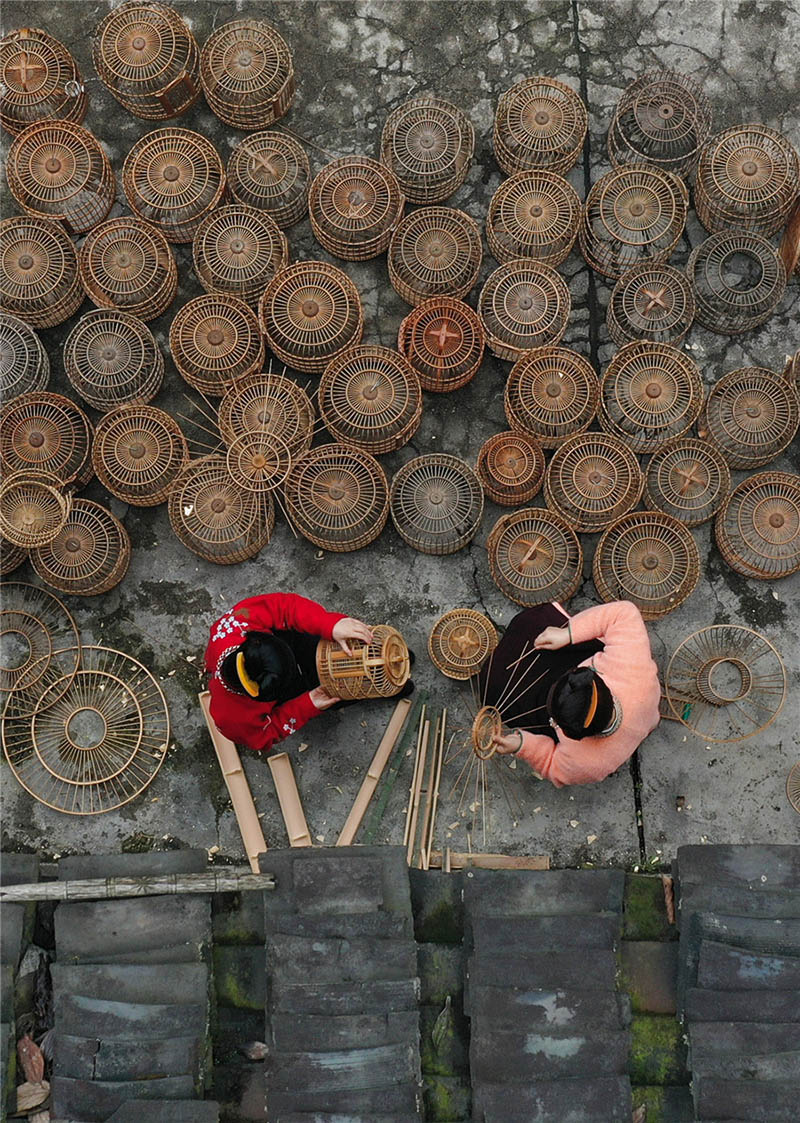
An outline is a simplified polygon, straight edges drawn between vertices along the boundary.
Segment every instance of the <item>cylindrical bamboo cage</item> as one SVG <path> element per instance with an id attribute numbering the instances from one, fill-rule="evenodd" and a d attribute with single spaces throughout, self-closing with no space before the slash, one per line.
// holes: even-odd
<path id="1" fill-rule="evenodd" d="M 484 328 L 489 349 L 499 358 L 515 362 L 531 349 L 559 344 L 566 329 L 571 307 L 569 288 L 563 278 L 550 266 L 524 259 L 518 259 L 495 269 L 486 280 L 479 297 L 478 310 Z"/>
<path id="2" fill-rule="evenodd" d="M 148 132 L 131 147 L 123 166 L 122 181 L 128 204 L 136 216 L 158 226 L 168 241 L 178 243 L 191 242 L 201 222 L 221 201 L 225 188 L 225 172 L 219 155 L 209 140 L 201 134 L 182 128 L 163 128 Z"/>
<path id="3" fill-rule="evenodd" d="M 123 107 L 138 117 L 149 120 L 163 120 L 173 118 L 187 111 L 200 96 L 199 51 L 192 32 L 177 11 L 166 5 L 154 2 L 140 3 L 124 3 L 109 12 L 96 28 L 92 44 L 93 62 L 100 81 Z"/>
<path id="4" fill-rule="evenodd" d="M 62 227 L 49 220 L 24 216 L 14 216 L 0 221 L 0 301 L 3 311 L 17 316 L 34 328 L 47 328 L 61 323 L 77 311 L 85 297 L 78 276 L 77 257 L 74 245 Z"/>
<path id="5" fill-rule="evenodd" d="M 501 515 L 486 538 L 490 570 L 495 584 L 506 597 L 518 604 L 532 606 L 551 601 L 566 602 L 574 595 L 582 581 L 583 553 L 579 539 L 567 522 L 554 512 L 542 508 L 528 507 Z"/>
<path id="6" fill-rule="evenodd" d="M 289 263 L 289 247 L 285 236 L 269 215 L 255 208 L 237 204 L 219 207 L 204 219 L 195 232 L 193 243 L 194 268 L 200 283 L 207 292 L 233 296 L 254 307 L 270 280 Z"/>
<path id="7" fill-rule="evenodd" d="M 22 565 L 29 555 L 27 549 L 14 545 L 0 536 L 0 577 L 6 577 Z"/>
<path id="8" fill-rule="evenodd" d="M 400 633 L 388 625 L 372 626 L 373 639 L 369 644 L 357 639 L 348 641 L 352 654 L 345 653 L 335 641 L 320 640 L 317 648 L 316 663 L 320 684 L 329 695 L 346 700 L 377 698 L 394 696 L 402 690 L 410 675 L 410 660 L 408 648 Z"/>
<path id="9" fill-rule="evenodd" d="M 227 181 L 232 197 L 239 203 L 257 208 L 268 213 L 282 230 L 303 219 L 307 209 L 310 175 L 310 166 L 308 158 L 300 143 L 289 135 L 273 130 L 256 133 L 241 140 L 233 150 L 227 165 Z"/>
<path id="10" fill-rule="evenodd" d="M 438 670 L 447 677 L 461 681 L 467 680 L 477 673 L 485 661 L 497 647 L 498 637 L 495 627 L 485 615 L 467 608 L 457 608 L 445 613 L 435 622 L 428 639 L 428 650 L 431 661 Z"/>
<path id="11" fill-rule="evenodd" d="M 207 294 L 188 301 L 179 311 L 172 322 L 169 335 L 170 351 L 177 370 L 187 383 L 204 394 L 221 397 L 234 382 L 261 369 L 264 358 L 264 347 L 256 315 L 248 305 L 234 297 L 217 294 Z"/>
<path id="12" fill-rule="evenodd" d="M 206 100 L 213 113 L 225 123 L 239 129 L 254 130 L 267 128 L 287 113 L 293 102 L 295 91 L 295 77 L 291 52 L 281 35 L 268 23 L 253 18 L 229 21 L 213 31 L 203 46 L 200 57 L 200 80 Z"/>
<path id="13" fill-rule="evenodd" d="M 66 47 L 47 32 L 38 28 L 21 28 L 8 32 L 0 41 L 0 80 L 3 90 L 0 100 L 0 125 L 13 135 L 33 124 L 48 121 L 71 121 L 79 124 L 84 119 L 88 105 L 86 92 L 76 61 Z"/>
<path id="14" fill-rule="evenodd" d="M 449 297 L 435 297 L 418 305 L 402 320 L 398 333 L 398 350 L 409 360 L 425 390 L 442 393 L 457 390 L 470 382 L 479 369 L 484 353 L 485 335 L 479 316 L 465 302 Z"/>
<path id="15" fill-rule="evenodd" d="M 409 214 L 402 220 L 392 235 L 387 260 L 390 282 L 401 298 L 411 305 L 418 305 L 432 297 L 444 295 L 463 298 L 470 292 L 477 280 L 482 259 L 482 248 L 479 229 L 474 220 L 462 211 L 444 207 L 424 207 Z"/>
<path id="16" fill-rule="evenodd" d="M 638 78 L 625 89 L 617 105 L 608 131 L 608 151 L 611 162 L 616 166 L 632 163 L 644 163 L 685 176 L 693 169 L 710 134 L 712 119 L 712 107 L 701 86 L 685 74 L 663 67 L 648 72 Z"/>
<path id="17" fill-rule="evenodd" d="M 522 80 L 503 93 L 498 102 L 494 119 L 493 140 L 495 160 L 508 176 L 521 171 L 543 169 L 565 175 L 579 159 L 588 129 L 588 116 L 586 107 L 576 92 L 562 82 L 546 76 L 536 76 Z"/>
<path id="18" fill-rule="evenodd" d="M 334 439 L 343 444 L 377 455 L 394 451 L 408 442 L 418 429 L 422 415 L 422 393 L 419 381 L 409 362 L 400 354 L 385 347 L 360 345 L 346 350 L 329 363 L 320 381 L 318 399 L 320 415 Z"/>
<path id="19" fill-rule="evenodd" d="M 721 334 L 732 335 L 752 330 L 770 319 L 784 295 L 787 279 L 783 262 L 771 243 L 761 235 L 736 231 L 722 231 L 712 235 L 691 252 L 687 266 L 687 274 L 695 290 L 697 321 L 709 330 Z"/>
<path id="20" fill-rule="evenodd" d="M 455 552 L 469 543 L 478 531 L 483 513 L 484 499 L 480 481 L 474 471 L 462 460 L 447 454 L 426 454 L 407 462 L 393 477 L 390 494 L 390 506 L 393 523 L 399 535 L 409 545 L 423 553 L 441 556 Z"/>
<path id="21" fill-rule="evenodd" d="M 607 326 L 610 336 L 619 347 L 636 340 L 677 345 L 685 338 L 695 316 L 695 302 L 691 283 L 682 271 L 673 266 L 643 264 L 633 268 L 622 275 L 613 289 L 607 310 Z"/>
<path id="22" fill-rule="evenodd" d="M 580 199 L 571 184 L 558 173 L 542 169 L 517 173 L 501 183 L 491 198 L 486 221 L 486 235 L 490 250 L 501 265 L 521 258 L 530 259 L 555 268 L 568 257 L 577 236 L 581 213 Z"/>
<path id="23" fill-rule="evenodd" d="M 323 261 L 299 261 L 281 271 L 270 281 L 259 302 L 259 324 L 270 350 L 283 362 L 292 368 L 307 373 L 320 374 L 330 361 L 342 351 L 359 343 L 363 332 L 363 313 L 359 292 L 352 280 L 340 269 Z"/>
<path id="24" fill-rule="evenodd" d="M 504 392 L 504 407 L 510 428 L 525 432 L 539 441 L 544 448 L 554 448 L 571 436 L 587 429 L 596 415 L 599 400 L 600 386 L 598 377 L 588 360 L 578 353 L 563 347 L 541 347 L 520 358 L 511 370 Z"/>
<path id="25" fill-rule="evenodd" d="M 50 473 L 26 471 L 5 472 L 0 488 L 0 533 L 4 539 L 16 547 L 29 550 L 52 541 L 64 525 L 70 512 L 72 502 L 71 493 L 62 493 L 61 481 Z"/>
<path id="26" fill-rule="evenodd" d="M 83 400 L 101 412 L 131 401 L 149 402 L 161 389 L 164 372 L 164 359 L 152 334 L 143 322 L 135 316 L 114 310 L 96 309 L 82 316 L 66 339 L 63 352 L 64 370 L 72 386 Z"/>
<path id="27" fill-rule="evenodd" d="M 307 452 L 294 461 L 287 477 L 284 491 L 288 514 L 294 528 L 304 537 L 322 549 L 334 552 L 348 552 L 366 547 L 379 536 L 387 522 L 389 511 L 389 485 L 384 469 L 374 457 L 359 450 L 335 444 L 321 446 Z"/>
<path id="28" fill-rule="evenodd" d="M 721 452 L 710 441 L 688 437 L 671 441 L 650 459 L 645 478 L 644 504 L 650 509 L 662 510 L 689 526 L 696 526 L 713 517 L 728 495 L 731 484 L 730 470 Z"/>
<path id="29" fill-rule="evenodd" d="M 306 451 L 311 445 L 314 430 L 315 414 L 311 400 L 304 389 L 287 377 L 264 372 L 254 374 L 238 380 L 230 386 L 221 400 L 218 410 L 218 426 L 223 439 L 228 445 L 245 433 L 256 433 L 268 436 L 273 435 L 287 446 L 292 458 Z"/>
<path id="30" fill-rule="evenodd" d="M 752 469 L 766 465 L 778 456 L 794 440 L 800 421 L 800 406 L 795 385 L 784 377 L 760 367 L 747 367 L 731 371 L 716 382 L 709 393 L 699 424 L 700 432 L 719 448 L 731 469 Z"/>
<path id="31" fill-rule="evenodd" d="M 89 233 L 79 251 L 80 279 L 91 301 L 98 307 L 115 309 L 148 320 L 157 318 L 173 303 L 177 290 L 178 280 L 176 263 L 167 239 L 157 227 L 130 215 L 104 221 Z"/>
<path id="32" fill-rule="evenodd" d="M 379 255 L 387 249 L 392 235 L 403 215 L 405 200 L 396 177 L 391 170 L 382 164 L 365 156 L 346 156 L 335 160 L 320 171 L 311 184 L 308 201 L 310 222 L 317 241 L 332 255 L 348 260 L 366 260 Z"/>
<path id="33" fill-rule="evenodd" d="M 6 695 L 14 695 L 13 712 L 20 717 L 32 714 L 41 698 L 63 674 L 68 683 L 70 670 L 74 675 L 80 660 L 80 639 L 74 619 L 60 600 L 51 593 L 35 585 L 15 581 L 3 583 L 2 607 L 0 611 L 0 633 L 4 638 L 4 655 L 12 657 L 0 669 L 0 691 Z"/>
<path id="34" fill-rule="evenodd" d="M 540 444 L 526 433 L 509 430 L 492 436 L 484 442 L 478 454 L 476 470 L 487 498 L 501 506 L 518 506 L 526 504 L 538 494 L 543 485 L 545 470 L 545 458 Z"/>
<path id="35" fill-rule="evenodd" d="M 461 110 L 449 102 L 435 97 L 416 97 L 403 103 L 389 114 L 381 136 L 380 159 L 396 176 L 403 194 L 409 202 L 420 205 L 440 203 L 450 197 L 466 179 L 474 155 L 475 135 L 472 124 Z"/>
<path id="36" fill-rule="evenodd" d="M 544 483 L 544 494 L 547 505 L 563 517 L 574 530 L 583 533 L 595 533 L 606 529 L 610 524 L 636 507 L 642 495 L 644 481 L 637 457 L 621 439 L 604 433 L 583 433 L 571 438 L 556 449 L 547 467 Z"/>
<path id="37" fill-rule="evenodd" d="M 166 501 L 179 474 L 189 461 L 187 442 L 177 422 L 166 412 L 151 405 L 137 403 L 121 406 L 107 413 L 98 424 L 92 450 L 93 466 L 98 479 L 113 496 L 130 505 L 145 507 L 154 506 Z"/>
<path id="38" fill-rule="evenodd" d="M 790 575 L 800 569 L 800 475 L 781 472 L 760 472 L 748 477 L 735 487 L 716 517 L 714 529 L 717 545 L 723 558 L 730 567 L 743 576 L 766 580 L 776 580 Z"/>
<path id="39" fill-rule="evenodd" d="M 79 596 L 93 596 L 107 592 L 121 581 L 128 569 L 131 553 L 130 538 L 124 526 L 111 512 L 101 505 L 84 499 L 75 499 L 65 524 L 56 537 L 46 545 L 33 549 L 30 554 L 31 564 L 38 577 L 47 584 L 63 593 Z"/>
<path id="40" fill-rule="evenodd" d="M 82 487 L 91 477 L 91 461 L 92 425 L 84 411 L 72 400 L 56 393 L 44 391 L 20 395 L 7 404 L 0 413 L 0 463 L 4 472 L 43 472 L 51 474 L 64 485 L 72 483 Z"/>
<path id="41" fill-rule="evenodd" d="M 50 375 L 50 366 L 47 354 L 39 338 L 26 322 L 11 313 L 0 312 L 0 401 L 7 402 L 20 394 L 46 390 Z"/>

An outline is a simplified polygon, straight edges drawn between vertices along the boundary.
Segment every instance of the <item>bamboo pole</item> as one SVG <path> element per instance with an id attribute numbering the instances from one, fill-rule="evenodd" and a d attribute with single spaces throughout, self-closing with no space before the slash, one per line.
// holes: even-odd
<path id="1" fill-rule="evenodd" d="M 418 868 L 424 869 L 427 850 L 427 840 L 432 802 L 432 795 L 436 772 L 438 747 L 440 732 L 441 718 L 437 717 L 430 756 L 430 760 L 427 783 L 425 790 L 425 804 L 420 836 Z"/>
<path id="2" fill-rule="evenodd" d="M 429 869 L 433 841 L 435 833 L 435 823 L 438 804 L 441 777 L 445 747 L 447 720 L 447 709 L 444 707 L 441 721 L 439 750 L 430 824 L 426 851 L 424 868 Z"/>
<path id="3" fill-rule="evenodd" d="M 286 752 L 268 756 L 268 762 L 274 782 L 291 847 L 311 847 L 312 842 L 290 760 Z"/>
<path id="4" fill-rule="evenodd" d="M 435 869 L 444 868 L 448 861 L 451 869 L 473 868 L 492 869 L 545 870 L 550 869 L 550 855 L 513 856 L 500 854 L 471 852 L 465 853 L 448 850 L 443 855 L 442 851 L 431 851 L 429 867 Z"/>
<path id="5" fill-rule="evenodd" d="M 337 841 L 336 846 L 351 845 L 359 828 L 379 781 L 400 735 L 401 730 L 411 708 L 411 700 L 402 698 L 396 705 L 376 752 L 368 768 L 364 779 Z"/>
<path id="6" fill-rule="evenodd" d="M 250 873 L 248 867 L 221 867 L 200 873 L 168 874 L 152 876 L 81 879 L 17 884 L 0 887 L 0 903 L 39 901 L 80 901 L 168 895 L 272 890 L 275 884 L 273 875 Z"/>
<path id="7" fill-rule="evenodd" d="M 424 691 L 415 691 L 413 705 L 401 736 L 385 770 L 379 792 L 373 800 L 370 815 L 362 834 L 363 843 L 367 845 L 373 844 L 399 775 L 407 756 L 411 757 L 410 746 L 416 746 L 418 721 L 421 710 L 428 699 Z"/>
<path id="8" fill-rule="evenodd" d="M 421 747 L 425 720 L 426 716 L 427 706 L 423 705 L 420 715 L 416 745 L 414 769 L 410 786 L 403 841 L 403 845 L 407 847 L 410 831 L 410 827 L 413 809 L 413 799 L 416 788 L 419 767 Z"/>
<path id="9" fill-rule="evenodd" d="M 415 847 L 420 796 L 425 766 L 430 729 L 430 722 L 427 718 L 424 725 L 420 755 L 420 761 L 414 794 L 407 850 L 407 862 L 411 864 Z"/>

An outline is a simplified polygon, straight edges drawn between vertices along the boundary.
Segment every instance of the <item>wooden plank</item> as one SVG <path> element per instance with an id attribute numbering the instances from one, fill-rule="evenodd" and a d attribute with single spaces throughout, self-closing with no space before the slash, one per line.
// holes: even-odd
<path id="1" fill-rule="evenodd" d="M 0 903 L 19 901 L 87 901 L 156 896 L 226 892 L 259 891 L 274 889 L 274 876 L 250 873 L 247 867 L 220 867 L 203 873 L 185 874 L 168 874 L 152 877 L 98 878 L 35 883 L 0 887 Z"/>
<path id="2" fill-rule="evenodd" d="M 409 699 L 401 699 L 396 705 L 377 750 L 370 764 L 353 805 L 336 843 L 338 847 L 352 844 L 383 772 L 388 762 L 412 704 Z"/>
<path id="3" fill-rule="evenodd" d="M 369 818 L 362 835 L 363 844 L 373 844 L 395 786 L 395 784 L 411 744 L 416 745 L 418 724 L 420 711 L 427 700 L 427 694 L 423 691 L 416 690 L 414 696 L 413 706 L 402 734 L 391 757 L 380 788 L 380 792 L 374 800 Z"/>
<path id="4" fill-rule="evenodd" d="M 476 868 L 491 869 L 540 870 L 550 870 L 550 855 L 515 856 L 487 853 L 462 853 L 447 849 L 447 864 L 450 869 Z M 430 869 L 443 869 L 443 855 L 441 851 L 431 851 L 429 865 Z"/>
<path id="5" fill-rule="evenodd" d="M 286 827 L 291 847 L 311 847 L 312 842 L 289 757 L 285 752 L 268 756 L 268 762 L 275 785 L 281 810 Z"/>
<path id="6" fill-rule="evenodd" d="M 427 845 L 424 857 L 424 868 L 429 869 L 435 830 L 435 824 L 438 805 L 440 785 L 445 748 L 447 721 L 447 709 L 443 708 L 440 729 L 440 739 L 430 825 L 428 833 Z"/>

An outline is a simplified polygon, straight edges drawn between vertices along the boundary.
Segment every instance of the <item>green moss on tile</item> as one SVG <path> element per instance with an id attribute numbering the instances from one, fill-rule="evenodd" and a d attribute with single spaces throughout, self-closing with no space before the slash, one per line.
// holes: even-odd
<path id="1" fill-rule="evenodd" d="M 623 927 L 623 938 L 631 940 L 657 940 L 678 938 L 675 926 L 669 924 L 664 897 L 663 884 L 660 877 L 635 874 L 626 874 L 625 885 Z"/>
<path id="2" fill-rule="evenodd" d="M 686 1067 L 686 1046 L 683 1039 L 683 1031 L 676 1019 L 669 1015 L 639 1015 L 633 1017 L 631 1027 L 630 1077 L 633 1085 L 678 1085 L 688 1083 L 689 1077 Z"/>
<path id="3" fill-rule="evenodd" d="M 426 1075 L 423 1079 L 423 1094 L 425 1119 L 430 1123 L 452 1123 L 469 1120 L 471 1115 L 471 1089 L 461 1081 L 450 1078 Z"/>

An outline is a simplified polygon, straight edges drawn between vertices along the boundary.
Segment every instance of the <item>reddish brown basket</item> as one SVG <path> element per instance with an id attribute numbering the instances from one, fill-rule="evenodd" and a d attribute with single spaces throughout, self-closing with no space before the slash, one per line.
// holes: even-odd
<path id="1" fill-rule="evenodd" d="M 576 92 L 562 82 L 550 77 L 536 76 L 519 81 L 500 97 L 494 119 L 493 142 L 495 157 L 500 167 L 509 175 L 523 170 L 544 169 L 564 174 L 574 166 L 582 151 L 588 128 L 587 108 Z"/>
<path id="2" fill-rule="evenodd" d="M 608 434 L 591 432 L 580 434 L 563 443 L 554 453 L 548 465 L 544 483 L 544 494 L 547 505 L 563 517 L 574 530 L 583 533 L 594 533 L 606 529 L 611 523 L 637 506 L 642 494 L 644 481 L 637 457 L 622 440 Z"/>
<path id="3" fill-rule="evenodd" d="M 422 394 L 419 381 L 408 360 L 396 352 L 384 347 L 360 345 L 347 350 L 332 360 L 326 368 L 319 385 L 318 401 L 321 418 L 336 441 L 375 455 L 384 454 L 400 448 L 412 438 L 419 426 L 422 414 Z"/>
<path id="4" fill-rule="evenodd" d="M 289 378 L 265 372 L 252 375 L 238 380 L 227 390 L 220 403 L 218 411 L 218 425 L 223 439 L 227 445 L 246 433 L 259 433 L 268 436 L 272 435 L 288 448 L 290 455 L 294 457 L 308 449 L 312 442 L 315 419 L 314 408 L 306 391 Z"/>
<path id="5" fill-rule="evenodd" d="M 646 507 L 660 509 L 689 526 L 696 526 L 713 517 L 729 494 L 731 483 L 730 470 L 721 452 L 707 440 L 691 438 L 681 438 L 671 442 L 651 457 L 646 471 L 644 501 Z"/>
<path id="6" fill-rule="evenodd" d="M 538 494 L 542 487 L 545 471 L 545 458 L 541 446 L 531 437 L 521 432 L 507 431 L 492 436 L 484 442 L 478 454 L 476 470 L 487 498 L 502 506 L 519 506 L 528 502 Z"/>
<path id="7" fill-rule="evenodd" d="M 274 434 L 257 431 L 243 433 L 228 444 L 226 458 L 228 473 L 239 488 L 265 498 L 283 486 L 292 463 L 292 455 L 287 443 Z"/>
<path id="8" fill-rule="evenodd" d="M 206 41 L 200 56 L 200 79 L 206 100 L 213 113 L 225 123 L 239 129 L 254 130 L 266 128 L 286 114 L 292 104 L 295 92 L 295 78 L 291 53 L 286 43 L 277 31 L 264 21 L 253 19 L 238 19 L 224 24 L 215 30 Z"/>
<path id="9" fill-rule="evenodd" d="M 722 231 L 710 236 L 691 253 L 687 266 L 687 274 L 695 290 L 698 323 L 719 334 L 733 335 L 752 330 L 770 319 L 784 295 L 787 279 L 783 262 L 771 243 L 758 234 L 733 231 Z"/>
<path id="10" fill-rule="evenodd" d="M 146 320 L 157 318 L 173 303 L 177 290 L 178 279 L 175 259 L 165 236 L 159 229 L 137 218 L 127 216 L 105 221 L 89 233 L 79 252 L 80 279 L 91 301 L 99 307 L 116 309 Z"/>
<path id="11" fill-rule="evenodd" d="M 266 211 L 283 230 L 301 220 L 307 211 L 310 174 L 309 161 L 303 147 L 292 137 L 275 129 L 254 134 L 241 140 L 233 150 L 227 166 L 227 178 L 230 191 L 235 201 Z"/>
<path id="12" fill-rule="evenodd" d="M 490 250 L 499 263 L 506 263 L 522 257 L 555 267 L 567 258 L 576 239 L 581 215 L 581 203 L 576 191 L 563 176 L 548 170 L 534 170 L 515 174 L 499 185 L 490 202 L 486 223 L 486 235 Z"/>
<path id="13" fill-rule="evenodd" d="M 61 323 L 75 313 L 85 297 L 78 276 L 76 251 L 65 231 L 56 222 L 25 216 L 17 216 L 0 221 L 0 299 L 3 311 L 14 314 L 35 328 L 47 328 Z"/>
<path id="14" fill-rule="evenodd" d="M 416 204 L 432 204 L 442 202 L 455 192 L 465 179 L 474 156 L 475 136 L 472 124 L 462 111 L 448 101 L 434 97 L 418 97 L 406 101 L 393 111 L 387 119 L 381 137 L 381 161 L 394 173 L 407 200 Z"/>
<path id="15" fill-rule="evenodd" d="M 750 469 L 764 466 L 777 457 L 794 440 L 800 421 L 800 408 L 794 382 L 763 368 L 747 367 L 731 371 L 716 382 L 708 395 L 699 427 L 702 436 L 706 436 L 720 449 L 730 467 L 736 469 Z"/>
<path id="16" fill-rule="evenodd" d="M 483 357 L 485 334 L 479 317 L 465 302 L 449 297 L 435 297 L 420 304 L 402 320 L 398 333 L 398 349 L 410 362 L 418 376 L 423 389 L 440 393 L 454 391 L 469 383 L 478 371 Z"/>
<path id="17" fill-rule="evenodd" d="M 310 222 L 317 241 L 333 255 L 348 260 L 366 260 L 382 253 L 387 249 L 393 232 L 403 215 L 405 200 L 396 176 L 383 164 L 364 156 L 347 156 L 333 161 L 321 170 L 312 182 L 308 201 Z"/>
<path id="18" fill-rule="evenodd" d="M 478 531 L 483 513 L 484 499 L 480 481 L 472 469 L 463 461 L 453 456 L 442 454 L 427 454 L 409 461 L 393 477 L 390 494 L 390 506 L 393 523 L 399 535 L 409 545 L 423 553 L 441 556 L 455 552 L 469 543 Z"/>
<path id="19" fill-rule="evenodd" d="M 256 315 L 246 303 L 229 296 L 210 294 L 188 300 L 172 321 L 169 336 L 170 351 L 177 370 L 186 381 L 201 393 L 219 397 L 238 379 L 250 375 L 261 368 L 264 358 L 264 347 Z"/>
<path id="20" fill-rule="evenodd" d="M 126 503 L 136 506 L 149 507 L 165 502 L 178 475 L 190 459 L 187 443 L 177 422 L 166 412 L 153 406 L 138 403 L 119 407 L 106 414 L 97 425 L 92 452 L 93 466 L 98 479 L 112 495 Z"/>
<path id="21" fill-rule="evenodd" d="M 780 579 L 800 570 L 800 475 L 781 472 L 764 472 L 754 474 L 741 482 L 731 493 L 715 520 L 714 531 L 717 545 L 723 558 L 732 569 L 747 577 L 766 580 Z"/>
<path id="22" fill-rule="evenodd" d="M 702 88 L 687 75 L 667 68 L 660 68 L 646 73 L 638 78 L 623 92 L 612 119 L 608 135 L 608 151 L 611 162 L 616 166 L 632 163 L 644 163 L 684 176 L 693 169 L 710 134 L 712 119 L 712 107 Z"/>
<path id="23" fill-rule="evenodd" d="M 512 368 L 504 391 L 504 405 L 506 417 L 511 428 L 522 431 L 534 437 L 546 448 L 554 448 L 571 436 L 587 429 L 595 417 L 598 408 L 600 385 L 596 372 L 586 358 L 571 350 L 561 347 L 543 347 L 524 355 Z"/>
<path id="24" fill-rule="evenodd" d="M 25 471 L 5 472 L 0 488 L 0 535 L 15 547 L 26 551 L 52 541 L 66 522 L 72 503 L 71 493 L 63 494 L 61 480 L 49 473 Z"/>
<path id="25" fill-rule="evenodd" d="M 102 412 L 130 401 L 148 402 L 160 391 L 164 373 L 164 360 L 151 332 L 137 317 L 123 312 L 97 309 L 82 316 L 65 341 L 63 354 L 64 370 L 72 386 L 85 402 Z"/>
<path id="26" fill-rule="evenodd" d="M 684 339 L 695 317 L 695 301 L 690 281 L 681 270 L 666 264 L 655 265 L 643 264 L 632 268 L 621 276 L 613 289 L 607 311 L 607 325 L 610 336 L 618 346 L 637 340 L 677 345 Z"/>
<path id="27" fill-rule="evenodd" d="M 788 278 L 794 273 L 800 272 L 800 195 L 790 213 L 783 236 L 781 240 L 779 253 Z"/>
<path id="28" fill-rule="evenodd" d="M 111 512 L 101 505 L 84 499 L 76 499 L 65 524 L 52 541 L 31 551 L 30 558 L 34 570 L 42 581 L 61 592 L 79 596 L 93 596 L 107 592 L 121 581 L 127 572 L 131 555 L 130 538 L 124 526 Z"/>
<path id="29" fill-rule="evenodd" d="M 177 11 L 163 4 L 149 3 L 124 3 L 110 12 L 96 28 L 92 48 L 94 66 L 100 80 L 120 104 L 136 116 L 149 120 L 171 119 L 187 111 L 200 96 L 199 51 L 193 35 Z"/>
<path id="30" fill-rule="evenodd" d="M 304 454 L 293 463 L 285 483 L 285 496 L 289 516 L 294 527 L 304 537 L 322 549 L 337 552 L 347 552 L 363 548 L 376 539 L 383 530 L 389 515 L 389 486 L 384 470 L 375 458 L 362 451 L 336 444 L 319 446 Z"/>
<path id="31" fill-rule="evenodd" d="M 506 597 L 518 604 L 532 606 L 551 601 L 567 602 L 581 585 L 583 566 L 583 552 L 577 535 L 559 515 L 547 509 L 528 507 L 501 516 L 489 533 L 487 547 L 490 569 L 495 584 Z"/>
<path id="32" fill-rule="evenodd" d="M 499 637 L 493 623 L 484 615 L 468 608 L 457 608 L 449 611 L 437 619 L 428 637 L 428 650 L 431 661 L 438 670 L 447 677 L 465 682 L 478 672 L 487 658 L 497 647 Z"/>
<path id="33" fill-rule="evenodd" d="M 74 58 L 64 45 L 40 28 L 22 28 L 7 33 L 0 41 L 0 80 L 4 89 L 0 102 L 0 125 L 10 133 L 17 134 L 32 124 L 47 121 L 72 121 L 79 124 L 85 116 L 88 102 L 81 75 Z"/>
<path id="34" fill-rule="evenodd" d="M 194 267 L 201 284 L 206 291 L 234 296 L 255 307 L 268 282 L 289 263 L 289 250 L 286 237 L 269 215 L 255 208 L 238 204 L 220 207 L 214 211 L 198 226 L 193 239 Z"/>
<path id="35" fill-rule="evenodd" d="M 561 276 L 549 266 L 522 259 L 499 267 L 487 278 L 479 298 L 478 309 L 490 350 L 499 358 L 515 362 L 526 352 L 535 348 L 558 344 L 567 326 L 571 305 L 569 289 Z"/>
<path id="36" fill-rule="evenodd" d="M 53 392 L 37 392 L 20 395 L 5 406 L 0 414 L 0 463 L 5 472 L 43 472 L 51 474 L 64 485 L 72 483 L 82 487 L 92 475 L 90 455 L 92 436 L 92 426 L 84 411 L 72 400 Z"/>
<path id="37" fill-rule="evenodd" d="M 20 394 L 45 390 L 49 382 L 50 366 L 47 354 L 38 336 L 24 321 L 9 313 L 0 312 L 0 401 L 7 402 Z"/>
<path id="38" fill-rule="evenodd" d="M 131 147 L 123 166 L 122 183 L 129 206 L 137 216 L 156 225 L 170 242 L 191 242 L 202 220 L 219 204 L 225 189 L 225 172 L 217 151 L 205 137 L 188 129 L 162 128 L 147 133 Z"/>
<path id="39" fill-rule="evenodd" d="M 418 305 L 432 297 L 443 295 L 462 297 L 467 295 L 477 280 L 482 259 L 482 249 L 479 229 L 474 220 L 462 211 L 443 207 L 425 207 L 408 214 L 399 225 L 392 236 L 387 259 L 390 283 L 408 304 Z"/>

